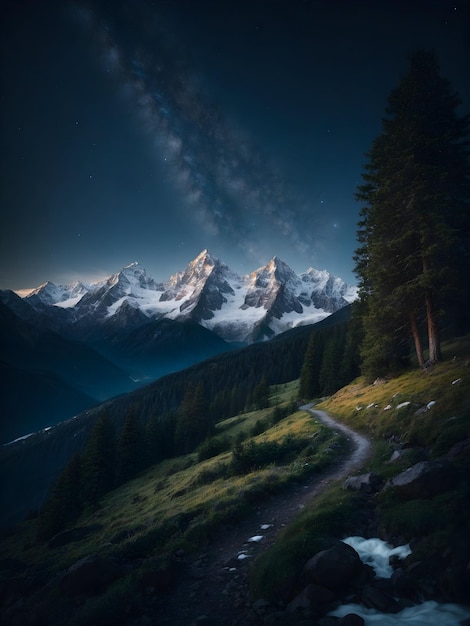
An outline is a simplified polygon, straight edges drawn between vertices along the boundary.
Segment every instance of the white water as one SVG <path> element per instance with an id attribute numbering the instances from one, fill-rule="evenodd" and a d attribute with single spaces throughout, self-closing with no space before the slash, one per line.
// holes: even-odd
<path id="1" fill-rule="evenodd" d="M 352 604 L 340 606 L 329 614 L 334 616 L 341 617 L 350 613 L 354 613 L 364 618 L 366 626 L 381 624 L 379 626 L 459 626 L 463 620 L 470 618 L 470 609 L 456 604 L 440 604 L 434 601 L 429 601 L 415 606 L 407 608 L 396 614 L 384 614 L 372 609 L 365 608 L 364 606 Z"/>
<path id="2" fill-rule="evenodd" d="M 361 537 L 348 537 L 342 541 L 354 548 L 363 562 L 373 567 L 377 576 L 383 578 L 390 578 L 393 572 L 392 568 L 389 564 L 389 559 L 391 555 L 396 555 L 403 559 L 411 553 L 409 545 L 400 546 L 393 548 L 387 543 L 379 539 L 365 539 Z"/>
<path id="3" fill-rule="evenodd" d="M 357 604 L 342 605 L 328 614 L 333 616 L 342 617 L 350 613 L 354 613 L 364 618 L 366 626 L 378 625 L 383 626 L 460 626 L 463 620 L 470 619 L 470 607 L 453 604 L 440 604 L 434 601 L 428 601 L 418 605 L 407 608 L 396 614 L 384 614 Z M 355 549 L 363 562 L 372 566 L 379 577 L 386 578 L 390 577 L 393 571 L 388 562 L 390 556 L 395 555 L 405 558 L 411 551 L 408 545 L 393 548 L 385 542 L 379 539 L 365 539 L 361 537 L 348 537 L 342 541 Z"/>

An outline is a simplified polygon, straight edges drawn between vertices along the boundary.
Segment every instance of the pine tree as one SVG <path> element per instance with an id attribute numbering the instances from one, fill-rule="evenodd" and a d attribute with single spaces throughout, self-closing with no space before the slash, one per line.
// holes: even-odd
<path id="1" fill-rule="evenodd" d="M 204 388 L 202 384 L 190 384 L 187 388 L 182 402 L 177 420 L 175 436 L 177 450 L 181 453 L 186 453 L 191 451 L 207 437 L 212 433 L 212 427 Z"/>
<path id="2" fill-rule="evenodd" d="M 117 479 L 118 483 L 122 483 L 134 477 L 139 471 L 143 469 L 146 459 L 146 452 L 144 446 L 143 428 L 136 416 L 135 410 L 131 409 L 128 414 L 117 442 Z"/>
<path id="3" fill-rule="evenodd" d="M 259 384 L 255 388 L 253 392 L 253 402 L 255 406 L 258 410 L 269 407 L 269 387 L 267 382 L 266 377 L 263 377 Z"/>
<path id="4" fill-rule="evenodd" d="M 363 354 L 370 369 L 383 367 L 401 357 L 408 337 L 413 339 L 418 361 L 422 366 L 424 360 L 421 333 L 421 320 L 425 321 L 430 362 L 441 359 L 437 304 L 442 305 L 445 286 L 458 271 L 459 262 L 449 263 L 460 235 L 458 229 L 461 225 L 470 197 L 468 181 L 468 143 L 466 139 L 470 117 L 458 117 L 456 109 L 460 102 L 447 81 L 440 76 L 437 60 L 433 53 L 418 51 L 411 57 L 408 71 L 395 90 L 390 93 L 382 133 L 373 143 L 363 178 L 366 183 L 358 187 L 357 199 L 366 203 L 361 212 L 358 234 L 359 248 L 356 253 L 356 272 L 359 278 L 361 297 L 368 303 L 365 317 L 366 341 L 363 347 Z"/>
<path id="5" fill-rule="evenodd" d="M 59 476 L 48 498 L 39 514 L 38 525 L 38 538 L 42 540 L 48 539 L 65 528 L 71 523 L 75 521 L 82 511 L 83 505 L 80 492 L 81 480 L 81 460 L 80 455 L 76 454 L 70 460 Z"/>
<path id="6" fill-rule="evenodd" d="M 97 420 L 92 430 L 82 455 L 82 492 L 85 503 L 96 505 L 101 497 L 115 486 L 116 441 L 114 427 L 107 414 L 102 414 Z"/>
<path id="7" fill-rule="evenodd" d="M 321 333 L 317 333 L 313 332 L 310 336 L 307 346 L 301 371 L 299 387 L 299 397 L 307 399 L 314 398 L 320 394 L 320 389 L 319 378 L 323 352 L 323 343 Z"/>

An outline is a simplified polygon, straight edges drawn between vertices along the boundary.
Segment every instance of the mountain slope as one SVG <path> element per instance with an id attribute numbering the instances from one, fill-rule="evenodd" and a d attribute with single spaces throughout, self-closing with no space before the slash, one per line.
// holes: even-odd
<path id="1" fill-rule="evenodd" d="M 82 412 L 87 408 L 97 403 L 96 399 L 79 391 L 66 383 L 55 375 L 48 372 L 29 369 L 23 369 L 0 361 L 0 374 L 2 390 L 0 396 L 0 412 L 2 417 L 0 423 L 0 445 L 5 443 L 47 427 L 53 426 Z"/>
<path id="2" fill-rule="evenodd" d="M 127 373 L 86 345 L 66 339 L 48 330 L 43 330 L 19 318 L 0 301 L 0 351 L 4 376 L 1 376 L 2 438 L 19 436 L 65 419 L 97 402 L 118 394 L 135 389 L 136 385 L 129 377 Z"/>

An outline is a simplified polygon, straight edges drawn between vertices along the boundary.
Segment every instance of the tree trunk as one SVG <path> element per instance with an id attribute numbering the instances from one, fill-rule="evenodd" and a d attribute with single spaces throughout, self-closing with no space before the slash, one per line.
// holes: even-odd
<path id="1" fill-rule="evenodd" d="M 434 363 L 441 360 L 440 340 L 434 304 L 431 289 L 425 288 L 424 296 L 425 300 L 427 321 L 428 337 L 429 359 L 430 363 Z M 423 264 L 423 274 L 425 274 L 429 271 L 428 264 L 428 260 L 424 255 L 422 260 Z"/>
<path id="2" fill-rule="evenodd" d="M 419 366 L 421 369 L 424 365 L 424 356 L 421 341 L 419 334 L 418 328 L 414 314 L 410 312 L 410 323 L 414 344 Z"/>
<path id="3" fill-rule="evenodd" d="M 439 333 L 431 291 L 427 290 L 425 293 L 425 298 L 427 318 L 428 334 L 429 360 L 432 364 L 441 360 L 441 353 Z"/>

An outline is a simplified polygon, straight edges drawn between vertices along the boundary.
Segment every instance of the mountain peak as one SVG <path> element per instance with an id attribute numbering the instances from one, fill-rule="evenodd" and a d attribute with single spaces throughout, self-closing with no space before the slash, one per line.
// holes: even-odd
<path id="1" fill-rule="evenodd" d="M 206 248 L 199 253 L 199 254 L 190 264 L 191 266 L 202 265 L 202 264 L 215 265 L 220 264 L 220 260 L 209 252 Z"/>

